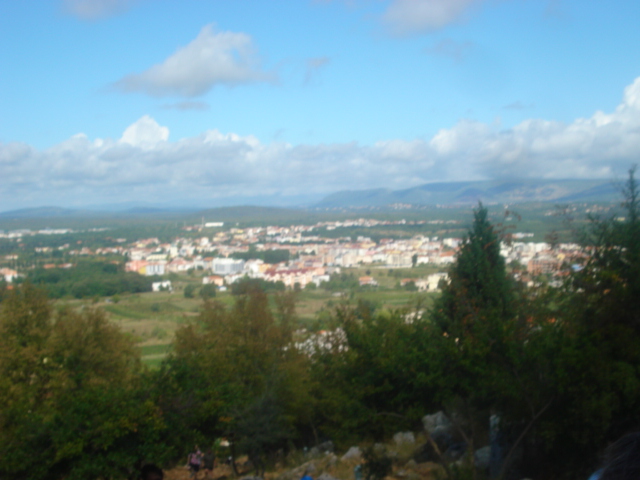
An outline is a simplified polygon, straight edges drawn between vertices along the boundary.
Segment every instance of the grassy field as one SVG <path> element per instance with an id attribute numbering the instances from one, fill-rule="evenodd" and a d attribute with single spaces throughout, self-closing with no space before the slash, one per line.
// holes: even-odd
<path id="1" fill-rule="evenodd" d="M 83 305 L 93 305 L 104 310 L 112 322 L 133 339 L 139 348 L 143 362 L 151 368 L 156 368 L 171 350 L 172 343 L 177 329 L 197 317 L 203 305 L 202 299 L 197 295 L 193 298 L 184 298 L 184 287 L 189 284 L 200 285 L 201 279 L 197 276 L 185 275 L 173 280 L 174 292 L 153 292 L 129 295 L 122 295 L 116 298 L 105 298 L 96 303 L 91 300 L 74 300 L 60 301 L 58 306 L 67 305 L 78 308 Z M 357 277 L 368 275 L 374 277 L 380 286 L 374 290 L 328 291 L 321 288 L 310 290 L 306 289 L 297 293 L 296 308 L 300 327 L 315 330 L 325 328 L 329 312 L 344 302 L 354 304 L 361 300 L 368 301 L 377 308 L 394 309 L 415 305 L 419 300 L 423 307 L 430 305 L 436 294 L 428 294 L 413 292 L 398 288 L 400 280 L 406 278 L 418 279 L 440 270 L 430 266 L 419 266 L 411 269 L 396 269 L 369 267 L 343 269 L 344 273 L 351 274 Z M 230 306 L 234 303 L 234 298 L 229 292 L 219 292 L 215 300 Z"/>

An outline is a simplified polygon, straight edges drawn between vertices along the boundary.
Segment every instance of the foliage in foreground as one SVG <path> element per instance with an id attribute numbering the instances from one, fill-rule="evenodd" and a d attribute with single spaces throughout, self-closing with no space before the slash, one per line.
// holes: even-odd
<path id="1" fill-rule="evenodd" d="M 163 427 L 155 405 L 142 399 L 138 385 L 140 362 L 132 343 L 114 326 L 109 323 L 102 311 L 87 309 L 81 312 L 66 310 L 54 313 L 49 302 L 42 292 L 27 284 L 7 297 L 0 320 L 0 418 L 0 448 L 3 453 L 0 463 L 0 477 L 7 478 L 55 479 L 59 478 L 78 479 L 105 477 L 122 479 L 139 459 L 151 454 L 160 454 L 154 448 L 155 433 Z"/>
<path id="2" fill-rule="evenodd" d="M 474 223 L 450 272 L 451 281 L 430 311 L 419 304 L 395 311 L 377 310 L 372 302 L 337 306 L 330 318 L 331 330 L 317 335 L 311 349 L 296 347 L 294 298 L 282 292 L 267 295 L 261 285 L 245 283 L 231 308 L 206 299 L 200 317 L 178 329 L 173 352 L 157 371 L 143 371 L 131 342 L 95 309 L 53 311 L 44 293 L 27 284 L 9 293 L 2 305 L 0 322 L 0 477 L 43 479 L 126 478 L 136 464 L 147 458 L 167 465 L 180 460 L 194 442 L 206 447 L 223 435 L 232 441 L 232 454 L 247 453 L 261 471 L 273 452 L 330 438 L 343 448 L 362 440 L 382 440 L 400 430 L 419 429 L 422 415 L 441 409 L 448 413 L 469 450 L 488 444 L 489 417 L 499 418 L 504 450 L 490 474 L 508 478 L 513 472 L 534 478 L 584 477 L 596 467 L 597 454 L 611 440 L 640 425 L 640 190 L 631 171 L 625 192 L 626 221 L 594 218 L 583 239 L 590 257 L 582 271 L 569 273 L 563 287 L 526 289 L 509 279 L 499 252 L 500 234 L 488 220 L 487 210 L 480 205 L 474 213 Z M 469 460 L 461 472 L 474 470 Z M 457 470 L 445 469 L 453 477 Z"/>
<path id="3" fill-rule="evenodd" d="M 415 427 L 424 413 L 441 409 L 455 420 L 456 428 L 469 450 L 488 444 L 490 415 L 495 415 L 501 423 L 503 455 L 494 462 L 492 476 L 507 477 L 516 469 L 522 475 L 534 477 L 586 476 L 597 467 L 598 454 L 609 442 L 640 425 L 640 301 L 640 207 L 637 187 L 632 171 L 625 192 L 626 222 L 594 218 L 588 231 L 590 260 L 580 272 L 570 274 L 563 287 L 525 289 L 508 278 L 499 251 L 500 235 L 487 220 L 487 210 L 480 205 L 474 214 L 474 223 L 450 272 L 451 281 L 430 312 L 373 312 L 363 306 L 339 308 L 334 317 L 335 325 L 345 332 L 347 346 L 339 352 L 326 350 L 312 366 L 322 388 L 317 392 L 321 428 L 345 445 L 359 438 L 382 439 L 401 429 Z"/>

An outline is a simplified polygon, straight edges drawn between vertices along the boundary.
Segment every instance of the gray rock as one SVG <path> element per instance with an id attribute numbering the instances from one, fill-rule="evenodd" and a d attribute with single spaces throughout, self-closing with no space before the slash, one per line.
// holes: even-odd
<path id="1" fill-rule="evenodd" d="M 346 460 L 359 459 L 362 457 L 362 453 L 359 447 L 355 446 L 352 446 L 341 458 L 342 461 Z"/>
<path id="2" fill-rule="evenodd" d="M 332 453 L 334 450 L 334 445 L 332 441 L 327 441 L 322 443 L 321 443 L 316 447 L 321 451 L 327 453 Z"/>
<path id="3" fill-rule="evenodd" d="M 448 417 L 441 410 L 433 414 L 424 416 L 422 419 L 423 426 L 426 431 L 431 434 L 439 427 L 446 429 L 452 428 L 452 424 Z"/>
<path id="4" fill-rule="evenodd" d="M 418 464 L 417 463 L 414 459 L 410 459 L 405 465 L 405 468 L 410 469 L 414 469 L 416 468 Z"/>
<path id="5" fill-rule="evenodd" d="M 396 445 L 408 444 L 413 445 L 411 444 L 415 444 L 415 437 L 413 433 L 414 432 L 397 432 L 393 437 L 393 439 Z"/>
<path id="6" fill-rule="evenodd" d="M 485 446 L 475 451 L 474 456 L 474 464 L 476 468 L 484 470 L 488 469 L 490 465 L 491 450 L 491 446 Z"/>
<path id="7" fill-rule="evenodd" d="M 383 455 L 387 453 L 386 450 L 386 446 L 382 443 L 375 443 L 373 446 L 373 452 L 378 455 Z"/>

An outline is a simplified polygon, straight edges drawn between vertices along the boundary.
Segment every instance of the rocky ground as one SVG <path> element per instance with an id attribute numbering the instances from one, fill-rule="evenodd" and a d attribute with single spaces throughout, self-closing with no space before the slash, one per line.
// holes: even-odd
<path id="1" fill-rule="evenodd" d="M 362 464 L 362 455 L 359 447 L 353 447 L 341 457 L 336 456 L 331 450 L 323 451 L 317 449 L 301 454 L 300 462 L 295 462 L 296 466 L 279 466 L 265 474 L 265 480 L 299 480 L 306 472 L 315 480 L 355 480 L 355 467 Z M 390 448 L 385 450 L 393 459 L 393 468 L 386 480 L 430 480 L 438 478 L 441 468 L 438 464 L 431 462 L 416 462 L 411 456 L 415 449 L 420 447 L 415 444 L 396 445 L 394 449 Z M 199 472 L 197 480 L 220 480 L 236 478 L 228 465 L 220 465 L 215 468 L 211 475 L 207 477 L 203 471 Z M 165 480 L 191 480 L 190 471 L 186 466 L 182 465 L 166 471 Z M 245 480 L 259 480 L 250 472 L 237 478 Z"/>
<path id="2" fill-rule="evenodd" d="M 410 432 L 398 432 L 389 443 L 370 446 L 375 458 L 387 462 L 391 467 L 385 480 L 436 480 L 446 475 L 440 462 L 444 462 L 451 468 L 468 468 L 470 463 L 479 471 L 488 472 L 490 451 L 489 445 L 475 450 L 471 458 L 465 444 L 456 436 L 456 430 L 450 420 L 441 412 L 423 417 L 424 431 L 417 434 Z M 306 474 L 317 480 L 358 480 L 355 470 L 364 464 L 363 453 L 364 447 L 353 446 L 345 453 L 338 456 L 334 450 L 333 442 L 326 442 L 308 450 L 295 452 L 288 456 L 286 465 L 281 464 L 266 473 L 264 480 L 299 480 Z M 217 465 L 211 476 L 206 476 L 204 471 L 199 472 L 197 480 L 260 480 L 248 471 L 239 477 L 235 477 L 229 465 Z M 191 480 L 189 469 L 183 465 L 165 472 L 165 479 L 170 480 Z M 239 459 L 239 464 L 246 463 L 246 459 Z M 440 453 L 433 449 L 434 443 Z"/>

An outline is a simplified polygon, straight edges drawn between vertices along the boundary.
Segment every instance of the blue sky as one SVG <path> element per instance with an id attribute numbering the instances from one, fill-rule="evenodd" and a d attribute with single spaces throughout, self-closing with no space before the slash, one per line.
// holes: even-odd
<path id="1" fill-rule="evenodd" d="M 204 207 L 249 202 L 296 204 L 343 189 L 406 188 L 428 182 L 512 178 L 619 178 L 640 156 L 640 2 L 581 0 L 182 0 L 32 0 L 0 3 L 0 210 L 46 205 L 73 206 L 131 201 Z"/>

